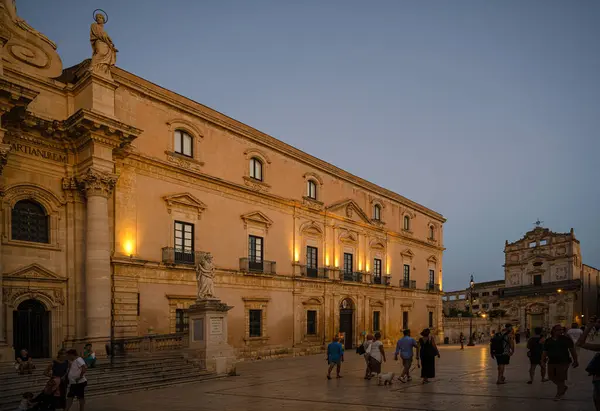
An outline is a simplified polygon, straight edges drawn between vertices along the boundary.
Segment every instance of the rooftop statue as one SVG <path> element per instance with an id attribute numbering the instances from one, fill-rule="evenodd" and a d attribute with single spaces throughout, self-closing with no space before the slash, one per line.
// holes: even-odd
<path id="1" fill-rule="evenodd" d="M 90 29 L 90 41 L 93 52 L 90 69 L 92 72 L 108 78 L 112 79 L 110 70 L 116 63 L 116 54 L 118 51 L 111 39 L 104 29 L 104 25 L 107 21 L 107 17 L 101 13 L 96 13 L 94 17 L 96 23 L 92 23 Z"/>

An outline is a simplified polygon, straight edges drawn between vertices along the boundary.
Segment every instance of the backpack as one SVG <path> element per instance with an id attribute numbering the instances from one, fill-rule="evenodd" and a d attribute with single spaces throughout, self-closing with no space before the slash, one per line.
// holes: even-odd
<path id="1" fill-rule="evenodd" d="M 364 346 L 364 343 L 360 345 L 356 348 L 356 353 L 360 355 L 362 355 L 366 353 L 366 350 Z"/>
<path id="2" fill-rule="evenodd" d="M 491 342 L 491 352 L 495 355 L 503 355 L 504 353 L 504 343 L 505 339 L 503 334 L 499 333 L 496 333 L 492 339 Z"/>

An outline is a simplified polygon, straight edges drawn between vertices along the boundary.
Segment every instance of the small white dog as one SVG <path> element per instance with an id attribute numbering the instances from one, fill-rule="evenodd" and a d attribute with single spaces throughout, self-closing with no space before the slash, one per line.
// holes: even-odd
<path id="1" fill-rule="evenodd" d="M 390 384 L 388 385 L 392 385 L 394 377 L 395 377 L 395 373 L 387 373 L 383 374 L 379 374 L 378 377 L 378 385 L 382 385 L 382 382 L 384 386 Z"/>

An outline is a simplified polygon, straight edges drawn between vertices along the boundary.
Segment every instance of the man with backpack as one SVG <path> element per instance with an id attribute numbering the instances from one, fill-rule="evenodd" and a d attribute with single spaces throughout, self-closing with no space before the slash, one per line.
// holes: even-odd
<path id="1" fill-rule="evenodd" d="M 513 354 L 515 350 L 514 341 L 511 336 L 512 332 L 512 325 L 507 323 L 502 331 L 495 334 L 490 343 L 490 353 L 492 358 L 496 360 L 498 367 L 498 375 L 497 384 L 505 384 L 506 380 L 504 376 L 505 366 L 510 363 L 510 358 Z"/>
<path id="2" fill-rule="evenodd" d="M 542 335 L 543 331 L 541 327 L 536 327 L 534 330 L 535 335 L 528 339 L 527 345 L 528 351 L 528 355 L 530 362 L 530 371 L 529 369 L 530 378 L 527 384 L 532 384 L 537 366 L 540 366 L 541 370 L 541 381 L 544 382 L 548 381 L 546 378 L 546 364 L 542 361 L 545 339 Z"/>

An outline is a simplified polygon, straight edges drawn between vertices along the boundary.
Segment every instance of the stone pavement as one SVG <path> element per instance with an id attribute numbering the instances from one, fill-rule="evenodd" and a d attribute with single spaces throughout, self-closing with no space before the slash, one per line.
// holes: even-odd
<path id="1" fill-rule="evenodd" d="M 437 361 L 437 379 L 429 385 L 422 385 L 418 378 L 408 384 L 395 383 L 392 387 L 377 387 L 375 380 L 367 381 L 363 380 L 364 360 L 353 352 L 347 352 L 341 380 L 326 381 L 326 363 L 322 355 L 242 363 L 238 367 L 239 376 L 199 383 L 193 383 L 157 390 L 102 397 L 91 397 L 88 402 L 87 411 L 140 411 L 166 410 L 173 411 L 202 410 L 251 410 L 280 409 L 296 411 L 303 410 L 351 411 L 378 410 L 461 410 L 492 410 L 515 411 L 541 409 L 545 411 L 563 410 L 568 411 L 593 411 L 591 378 L 583 370 L 593 354 L 583 350 L 580 368 L 570 371 L 569 391 L 563 401 L 554 402 L 555 386 L 550 382 L 542 384 L 538 377 L 532 386 L 526 384 L 528 377 L 528 360 L 525 349 L 521 346 L 513 357 L 506 374 L 508 384 L 500 386 L 495 385 L 495 364 L 490 358 L 486 346 L 466 347 L 464 352 L 453 346 L 441 347 L 441 359 Z M 384 372 L 392 370 L 398 372 L 401 366 L 392 360 L 384 365 Z M 415 378 L 420 374 L 415 369 Z"/>

